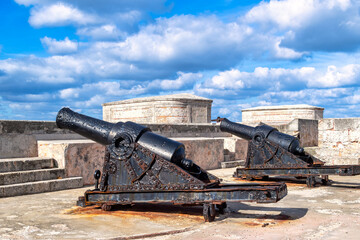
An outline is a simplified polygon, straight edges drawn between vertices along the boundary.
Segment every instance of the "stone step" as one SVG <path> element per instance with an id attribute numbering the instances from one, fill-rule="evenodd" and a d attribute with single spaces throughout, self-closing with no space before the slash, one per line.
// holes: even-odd
<path id="1" fill-rule="evenodd" d="M 40 181 L 54 179 L 64 178 L 65 174 L 65 169 L 55 168 L 51 169 L 41 169 L 37 170 L 21 171 L 12 172 L 0 173 L 0 185 L 5 185 L 21 183 L 30 182 Z"/>
<path id="2" fill-rule="evenodd" d="M 222 162 L 221 164 L 221 168 L 231 168 L 240 166 L 244 166 L 245 164 L 245 160 L 237 160 L 235 161 Z"/>
<path id="3" fill-rule="evenodd" d="M 0 173 L 7 172 L 25 171 L 30 170 L 43 169 L 52 168 L 57 166 L 57 164 L 55 160 L 51 158 L 46 158 L 34 157 L 32 158 L 16 158 L 4 159 L 0 159 Z"/>
<path id="4" fill-rule="evenodd" d="M 34 182 L 23 183 L 7 185 L 0 186 L 0 197 L 8 197 L 21 195 L 39 193 L 55 191 L 76 188 L 83 187 L 83 181 L 82 177 L 72 177 L 70 178 L 60 179 L 40 181 Z"/>

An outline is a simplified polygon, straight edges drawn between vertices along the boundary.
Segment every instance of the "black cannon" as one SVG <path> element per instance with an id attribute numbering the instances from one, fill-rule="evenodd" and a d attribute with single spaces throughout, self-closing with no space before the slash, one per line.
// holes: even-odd
<path id="1" fill-rule="evenodd" d="M 360 165 L 341 165 L 325 166 L 324 162 L 305 152 L 301 146 L 299 139 L 293 136 L 279 132 L 276 128 L 264 124 L 254 127 L 229 121 L 228 119 L 218 117 L 215 121 L 220 122 L 220 129 L 224 131 L 249 141 L 248 151 L 244 168 L 237 168 L 234 177 L 250 179 L 265 179 L 271 176 L 292 176 L 298 178 L 306 178 L 307 187 L 313 187 L 319 182 L 325 185 L 331 183 L 327 175 L 334 175 L 351 176 L 360 174 Z"/>
<path id="2" fill-rule="evenodd" d="M 77 204 L 84 207 L 90 205 L 100 205 L 103 210 L 111 210 L 113 205 L 130 205 L 138 203 L 168 203 L 188 205 L 203 205 L 203 214 L 206 221 L 213 221 L 215 217 L 215 205 L 221 213 L 226 207 L 226 202 L 241 202 L 245 201 L 268 202 L 276 202 L 283 198 L 287 193 L 286 185 L 282 183 L 276 184 L 221 184 L 218 178 L 202 169 L 190 160 L 186 159 L 184 145 L 175 141 L 153 133 L 147 127 L 131 122 L 125 122 L 111 123 L 96 119 L 74 112 L 68 108 L 64 108 L 59 111 L 56 121 L 58 127 L 69 129 L 86 137 L 106 146 L 103 171 L 96 170 L 94 176 L 96 180 L 95 189 L 86 191 L 84 196 L 79 197 Z M 100 185 L 97 180 L 101 178 Z"/>

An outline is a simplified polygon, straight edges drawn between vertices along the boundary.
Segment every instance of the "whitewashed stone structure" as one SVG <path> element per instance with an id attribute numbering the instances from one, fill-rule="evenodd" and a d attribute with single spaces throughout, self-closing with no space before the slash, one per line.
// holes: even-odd
<path id="1" fill-rule="evenodd" d="M 211 119 L 211 108 L 212 100 L 190 94 L 177 94 L 173 95 L 169 95 L 150 97 L 130 99 L 126 100 L 107 103 L 103 103 L 103 120 L 111 122 L 127 121 L 131 121 L 139 123 L 145 123 L 152 124 L 156 123 L 169 124 L 205 123 L 210 123 Z"/>
<path id="2" fill-rule="evenodd" d="M 303 104 L 298 105 L 293 105 L 271 106 L 263 106 L 245 109 L 242 110 L 242 121 L 245 123 L 255 123 L 259 122 L 270 123 L 286 123 L 291 121 L 295 119 L 302 119 L 319 120 L 323 118 L 323 114 L 324 108 Z"/>

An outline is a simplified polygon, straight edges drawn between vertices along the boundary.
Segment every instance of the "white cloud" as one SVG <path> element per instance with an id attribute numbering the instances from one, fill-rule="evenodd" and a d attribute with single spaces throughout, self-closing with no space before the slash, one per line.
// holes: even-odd
<path id="1" fill-rule="evenodd" d="M 64 89 L 59 91 L 60 98 L 64 99 L 68 99 L 70 100 L 76 98 L 86 98 L 89 96 L 98 95 L 102 95 L 119 96 L 124 93 L 123 92 L 120 88 L 120 83 L 118 82 L 99 82 L 97 83 L 84 84 L 79 88 L 70 88 Z"/>
<path id="2" fill-rule="evenodd" d="M 204 61 L 208 64 L 214 65 L 223 64 L 229 61 L 234 61 L 234 58 L 240 59 L 252 50 L 255 50 L 249 41 L 245 49 L 245 41 L 252 36 L 252 32 L 251 28 L 233 23 L 226 24 L 220 21 L 215 16 L 205 17 L 196 17 L 188 15 L 181 15 L 172 17 L 168 19 L 163 18 L 157 19 L 156 24 L 149 25 L 141 29 L 139 33 L 128 38 L 123 42 L 113 46 L 119 55 L 130 61 L 154 61 L 158 62 L 177 61 L 181 64 L 194 64 L 199 65 Z M 228 52 L 227 58 L 219 59 L 226 56 Z"/>
<path id="3" fill-rule="evenodd" d="M 295 85 L 305 87 L 305 85 L 315 72 L 315 69 L 310 67 L 305 67 L 297 69 L 271 68 L 258 67 L 252 72 L 242 72 L 237 69 L 232 69 L 228 71 L 221 72 L 205 82 L 204 85 L 205 89 L 207 87 L 219 89 L 232 89 L 236 90 L 243 89 L 286 89 L 291 88 Z"/>
<path id="4" fill-rule="evenodd" d="M 298 52 L 309 51 L 325 51 L 329 52 L 344 51 L 352 51 L 359 48 L 360 34 L 358 30 L 360 27 L 359 9 L 360 5 L 360 1 L 342 0 L 331 0 L 327 1 L 313 0 L 292 0 L 276 1 L 272 0 L 269 2 L 263 2 L 249 11 L 241 21 L 251 24 L 255 23 L 260 25 L 262 30 L 271 35 L 279 35 L 282 39 L 279 46 L 288 48 Z"/>
<path id="5" fill-rule="evenodd" d="M 78 45 L 77 41 L 71 41 L 67 36 L 64 40 L 60 40 L 58 41 L 55 39 L 47 37 L 45 37 L 40 39 L 42 43 L 49 53 L 54 54 L 67 54 L 76 52 L 78 49 Z"/>
<path id="6" fill-rule="evenodd" d="M 273 50 L 274 52 L 273 54 L 275 58 L 280 59 L 290 59 L 288 60 L 295 59 L 300 59 L 305 55 L 309 53 L 304 52 L 298 52 L 292 49 L 284 47 L 280 47 L 281 42 L 280 38 L 276 43 Z"/>
<path id="7" fill-rule="evenodd" d="M 176 74 L 180 77 L 174 80 L 167 79 L 163 80 L 157 80 L 151 81 L 151 83 L 146 87 L 149 89 L 173 90 L 177 90 L 181 89 L 192 88 L 195 83 L 203 77 L 203 75 L 199 73 L 187 73 L 179 72 Z"/>
<path id="8" fill-rule="evenodd" d="M 96 40 L 111 39 L 117 39 L 122 38 L 126 36 L 126 33 L 122 32 L 113 24 L 106 24 L 106 25 L 91 27 L 87 27 L 78 29 L 77 32 L 78 35 L 89 36 Z"/>
<path id="9" fill-rule="evenodd" d="M 303 26 L 304 23 L 311 22 L 312 17 L 317 17 L 323 13 L 328 11 L 340 8 L 343 11 L 347 10 L 351 5 L 351 0 L 332 0 L 328 1 L 314 0 L 283 0 L 285 1 L 270 0 L 270 2 L 262 2 L 257 6 L 251 9 L 244 17 L 245 21 L 250 22 L 268 23 L 272 23 L 281 28 L 297 28 Z"/>
<path id="10" fill-rule="evenodd" d="M 231 69 L 233 70 L 222 72 L 221 72 L 217 75 L 211 78 L 211 85 L 217 87 L 221 89 L 230 88 L 234 88 L 238 89 L 240 88 L 244 88 L 244 82 L 241 80 L 242 76 L 241 72 L 240 71 L 236 69 Z"/>
<path id="11" fill-rule="evenodd" d="M 79 94 L 78 89 L 71 88 L 67 88 L 67 89 L 60 90 L 59 92 L 60 94 L 60 98 L 65 99 L 69 99 L 78 98 L 79 96 Z"/>
<path id="12" fill-rule="evenodd" d="M 343 102 L 345 98 L 351 94 L 348 90 L 353 91 L 353 89 L 341 88 L 335 88 L 331 89 L 305 89 L 301 90 L 289 91 L 268 92 L 258 97 L 272 103 L 272 105 L 280 105 L 284 102 L 286 103 L 295 104 L 304 103 L 312 105 L 321 106 L 327 105 L 328 106 L 343 105 L 339 102 Z"/>
<path id="13" fill-rule="evenodd" d="M 351 85 L 355 84 L 358 85 L 360 84 L 360 64 L 351 64 L 340 68 L 336 68 L 338 67 L 332 65 L 328 67 L 326 73 L 308 82 L 308 86 L 311 87 L 327 88 L 332 87 L 337 87 Z"/>
<path id="14" fill-rule="evenodd" d="M 106 98 L 102 95 L 95 95 L 88 100 L 83 102 L 78 102 L 74 104 L 76 105 L 74 106 L 83 108 L 84 106 L 88 108 L 91 107 L 97 107 L 104 103 Z"/>
<path id="15" fill-rule="evenodd" d="M 78 9 L 70 5 L 59 2 L 52 5 L 47 5 L 37 8 L 33 8 L 31 11 L 31 15 L 29 19 L 29 23 L 34 27 L 55 26 L 62 26 L 70 24 L 83 25 L 90 23 L 93 23 L 97 21 L 96 17 L 90 14 L 85 13 Z"/>

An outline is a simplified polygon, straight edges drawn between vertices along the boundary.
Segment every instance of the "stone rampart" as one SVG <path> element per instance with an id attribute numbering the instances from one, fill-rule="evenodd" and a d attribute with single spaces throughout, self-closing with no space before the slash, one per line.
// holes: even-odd
<path id="1" fill-rule="evenodd" d="M 331 165 L 338 164 L 360 164 L 359 160 L 360 158 L 360 118 L 331 118 L 327 119 L 323 119 L 319 121 L 319 148 L 309 149 L 316 155 L 326 162 L 326 163 Z"/>
<path id="2" fill-rule="evenodd" d="M 71 132 L 72 131 L 59 129 L 53 121 L 20 121 L 4 120 L 0 120 L 0 159 L 6 158 L 27 157 L 34 157 L 38 156 L 37 145 L 37 140 L 56 139 L 79 139 L 83 138 L 79 135 Z"/>
<path id="3" fill-rule="evenodd" d="M 85 138 L 71 131 L 57 128 L 57 127 L 54 121 L 16 121 L 0 120 L 0 158 L 33 157 L 38 156 L 37 141 L 42 140 L 76 140 L 85 139 Z M 153 132 L 169 138 L 178 137 L 228 137 L 232 134 L 221 132 L 218 125 L 210 124 L 187 124 L 183 125 L 179 124 L 147 124 L 146 126 L 150 128 Z"/>

